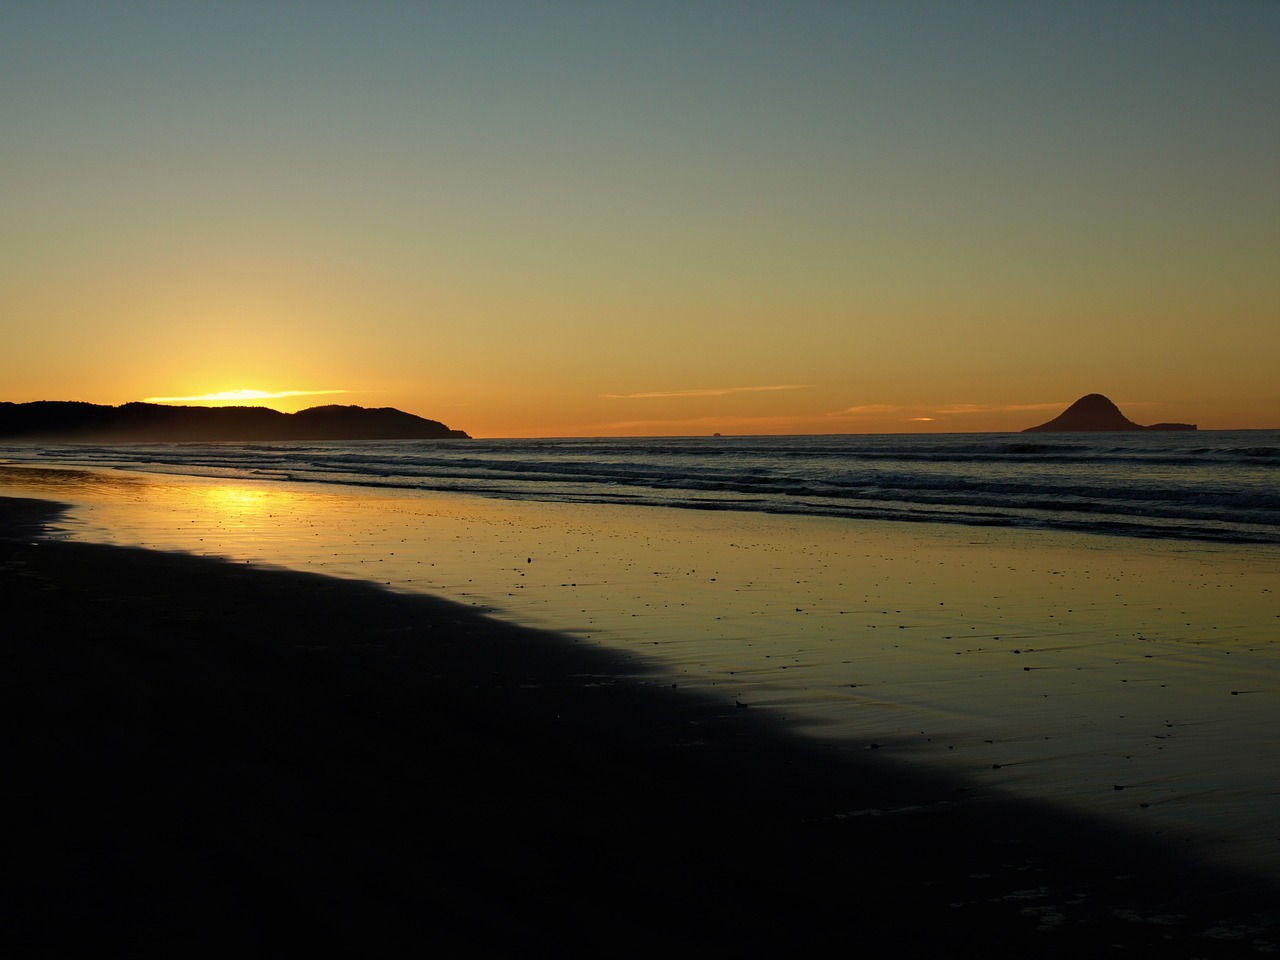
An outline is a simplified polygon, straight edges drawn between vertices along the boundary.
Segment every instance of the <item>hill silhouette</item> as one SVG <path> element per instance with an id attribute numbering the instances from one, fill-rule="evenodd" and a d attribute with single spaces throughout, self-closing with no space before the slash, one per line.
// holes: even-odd
<path id="1" fill-rule="evenodd" d="M 359 406 L 325 405 L 290 414 L 263 407 L 204 407 L 135 403 L 113 406 L 70 401 L 38 401 L 24 404 L 0 403 L 0 439 L 26 441 L 125 442 L 211 442 L 218 441 L 470 439 L 465 432 L 392 408 L 364 408 Z"/>
<path id="2" fill-rule="evenodd" d="M 1094 393 L 1080 398 L 1057 417 L 1045 423 L 1025 429 L 1023 433 L 1050 432 L 1107 432 L 1130 431 L 1191 431 L 1197 429 L 1196 425 L 1180 423 L 1162 423 L 1146 426 L 1140 425 L 1128 419 L 1111 400 L 1103 395 Z"/>

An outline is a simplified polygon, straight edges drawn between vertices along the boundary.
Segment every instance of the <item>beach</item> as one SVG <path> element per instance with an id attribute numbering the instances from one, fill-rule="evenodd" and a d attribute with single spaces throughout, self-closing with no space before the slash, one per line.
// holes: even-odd
<path id="1" fill-rule="evenodd" d="M 353 955 L 400 955 L 439 943 L 536 955 L 647 955 L 677 947 L 758 957 L 838 948 L 951 956 L 1248 956 L 1276 949 L 1274 788 L 1267 720 L 1274 715 L 1274 601 L 1259 554 L 1206 547 L 1191 555 L 1062 540 L 849 524 L 846 544 L 821 520 L 330 492 L 269 484 L 10 469 L 3 504 L 5 594 L 14 628 L 6 643 L 7 762 L 20 811 L 8 846 L 3 934 L 24 955 L 63 955 L 116 945 L 131 955 L 190 953 L 268 955 L 322 946 Z M 1237 772 L 1226 790 L 1215 790 L 1213 761 Z"/>

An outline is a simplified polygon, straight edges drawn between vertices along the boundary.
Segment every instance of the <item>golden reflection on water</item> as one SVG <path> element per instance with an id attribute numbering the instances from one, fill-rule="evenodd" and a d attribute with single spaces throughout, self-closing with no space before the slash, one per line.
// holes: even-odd
<path id="1" fill-rule="evenodd" d="M 18 496 L 27 495 L 32 497 L 49 496 L 58 489 L 73 491 L 80 489 L 116 487 L 134 482 L 133 477 L 84 469 L 55 467 L 17 466 L 0 463 L 0 482 L 8 494 Z"/>
<path id="2" fill-rule="evenodd" d="M 194 488 L 195 500 L 191 505 L 197 513 L 192 522 L 204 521 L 217 528 L 229 531 L 235 530 L 252 533 L 256 531 L 268 538 L 276 517 L 284 518 L 297 515 L 308 506 L 310 498 L 292 491 L 219 484 L 207 487 L 199 486 Z"/>
<path id="3" fill-rule="evenodd" d="M 260 511 L 269 505 L 273 496 L 262 490 L 229 486 L 218 486 L 203 490 L 203 498 L 207 506 L 217 510 L 221 510 L 239 515 L 247 511 L 251 512 Z"/>

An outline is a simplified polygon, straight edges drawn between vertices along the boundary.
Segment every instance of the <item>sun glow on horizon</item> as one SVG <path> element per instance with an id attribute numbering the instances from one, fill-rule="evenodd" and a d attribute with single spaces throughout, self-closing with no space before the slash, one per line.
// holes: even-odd
<path id="1" fill-rule="evenodd" d="M 144 398 L 144 402 L 153 403 L 237 404 L 252 401 L 283 399 L 297 397 L 330 395 L 347 393 L 347 390 L 302 390 L 268 391 L 252 389 L 238 389 L 190 396 L 150 397 Z"/>

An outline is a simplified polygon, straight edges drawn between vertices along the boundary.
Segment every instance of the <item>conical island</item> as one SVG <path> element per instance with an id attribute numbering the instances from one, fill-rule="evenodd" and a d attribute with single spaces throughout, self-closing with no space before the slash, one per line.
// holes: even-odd
<path id="1" fill-rule="evenodd" d="M 1193 431 L 1197 429 L 1197 425 L 1181 423 L 1161 423 L 1145 426 L 1130 421 L 1110 399 L 1103 395 L 1094 393 L 1080 398 L 1057 417 L 1045 423 L 1025 429 L 1023 433 L 1060 432 L 1174 431 Z"/>

